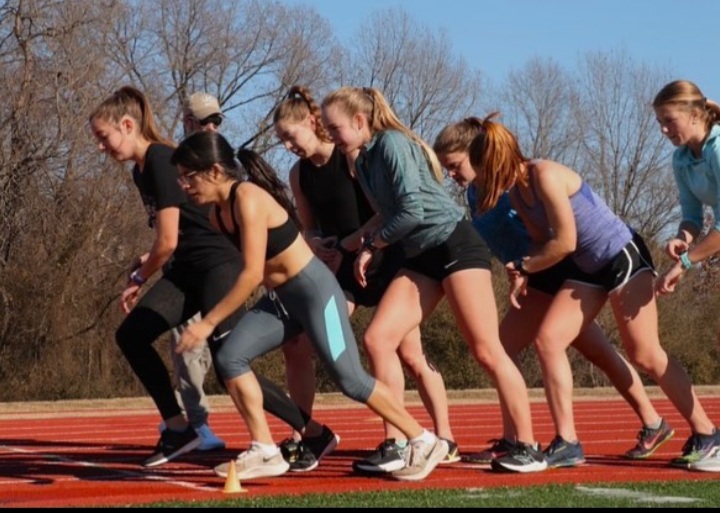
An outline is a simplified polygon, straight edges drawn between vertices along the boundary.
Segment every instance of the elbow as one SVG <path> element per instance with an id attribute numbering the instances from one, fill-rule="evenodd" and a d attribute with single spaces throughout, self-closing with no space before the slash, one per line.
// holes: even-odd
<path id="1" fill-rule="evenodd" d="M 246 267 L 241 274 L 241 279 L 250 286 L 251 286 L 253 290 L 261 285 L 263 281 L 264 275 L 264 268 L 248 268 Z"/>
<path id="2" fill-rule="evenodd" d="M 576 251 L 577 247 L 577 243 L 576 239 L 568 240 L 564 240 L 558 241 L 557 247 L 556 245 L 558 256 L 564 258 L 570 255 Z"/>
<path id="3" fill-rule="evenodd" d="M 166 260 L 170 259 L 173 254 L 177 248 L 177 240 L 161 240 L 156 248 L 158 256 L 165 261 Z"/>

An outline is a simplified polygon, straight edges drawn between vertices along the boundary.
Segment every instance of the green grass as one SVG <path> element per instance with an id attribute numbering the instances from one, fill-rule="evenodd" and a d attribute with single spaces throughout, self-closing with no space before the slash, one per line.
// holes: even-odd
<path id="1" fill-rule="evenodd" d="M 653 483 L 573 485 L 553 485 L 530 487 L 511 487 L 444 490 L 412 490 L 396 492 L 386 492 L 327 494 L 312 494 L 297 496 L 253 497 L 248 494 L 242 497 L 215 501 L 159 503 L 146 505 L 142 507 L 226 507 L 283 508 L 292 507 L 315 508 L 323 507 L 344 508 L 365 507 L 369 508 L 392 507 L 448 507 L 488 508 L 493 507 L 536 507 L 591 508 L 614 507 L 653 508 L 661 507 L 714 508 L 720 505 L 720 474 L 718 481 L 684 481 Z"/>

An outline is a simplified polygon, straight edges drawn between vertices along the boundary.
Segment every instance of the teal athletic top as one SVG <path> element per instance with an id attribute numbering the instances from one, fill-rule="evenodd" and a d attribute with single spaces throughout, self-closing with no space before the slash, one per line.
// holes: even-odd
<path id="1" fill-rule="evenodd" d="M 378 233 L 381 239 L 389 244 L 400 242 L 408 258 L 415 256 L 446 241 L 464 215 L 464 211 L 452 198 L 447 190 L 435 178 L 421 147 L 401 132 L 394 130 L 388 130 L 376 134 L 361 151 L 356 161 L 359 182 L 373 204 L 374 209 L 382 215 L 383 223 Z"/>
<path id="2" fill-rule="evenodd" d="M 715 124 L 712 128 L 708 137 L 703 145 L 700 158 L 695 158 L 688 146 L 681 146 L 675 150 L 672 162 L 675 180 L 679 190 L 679 198 L 682 214 L 682 221 L 691 223 L 701 230 L 704 224 L 703 205 L 707 205 L 712 208 L 714 216 L 714 228 L 720 231 L 720 125 Z"/>

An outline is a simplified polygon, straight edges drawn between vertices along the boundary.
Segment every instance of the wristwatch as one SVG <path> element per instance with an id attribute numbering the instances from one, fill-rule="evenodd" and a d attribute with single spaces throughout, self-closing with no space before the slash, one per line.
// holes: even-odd
<path id="1" fill-rule="evenodd" d="M 369 233 L 371 234 L 368 234 L 363 238 L 362 249 L 366 249 L 373 253 L 377 250 L 379 249 L 374 243 L 375 238 L 375 234 L 373 233 Z"/>
<path id="2" fill-rule="evenodd" d="M 136 285 L 141 286 L 145 284 L 147 280 L 140 275 L 137 269 L 131 273 L 130 277 L 130 281 L 131 281 Z"/>
<path id="3" fill-rule="evenodd" d="M 528 276 L 529 274 L 525 267 L 524 266 L 524 260 L 523 258 L 519 258 L 515 260 L 514 259 L 513 263 L 515 270 L 517 270 L 520 274 L 524 276 Z"/>

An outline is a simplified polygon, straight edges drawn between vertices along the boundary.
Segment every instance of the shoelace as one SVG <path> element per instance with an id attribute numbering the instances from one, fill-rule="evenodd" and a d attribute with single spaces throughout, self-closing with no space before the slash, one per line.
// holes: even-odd
<path id="1" fill-rule="evenodd" d="M 563 442 L 563 440 L 557 437 L 553 439 L 548 448 L 547 451 L 548 454 L 553 454 L 559 449 Z"/>
<path id="2" fill-rule="evenodd" d="M 647 427 L 643 426 L 639 432 L 637 436 L 638 441 L 642 441 L 647 437 L 649 437 L 652 433 L 652 429 Z"/>
<path id="3" fill-rule="evenodd" d="M 259 447 L 251 445 L 251 446 L 248 450 L 241 453 L 237 456 L 236 461 L 239 462 L 243 461 L 243 460 L 248 458 L 253 454 L 261 450 Z"/>
<path id="4" fill-rule="evenodd" d="M 396 446 L 394 439 L 390 439 L 382 442 L 378 448 L 378 449 L 383 457 L 391 450 L 395 448 Z"/>
<path id="5" fill-rule="evenodd" d="M 697 434 L 693 434 L 686 442 L 683 447 L 682 452 L 683 455 L 687 455 L 698 450 L 701 446 L 701 441 Z"/>
<path id="6" fill-rule="evenodd" d="M 416 462 L 416 457 L 425 458 L 422 450 L 425 443 L 421 441 L 418 441 L 411 444 L 409 448 L 408 453 L 406 457 L 406 465 L 410 467 L 414 466 Z"/>

